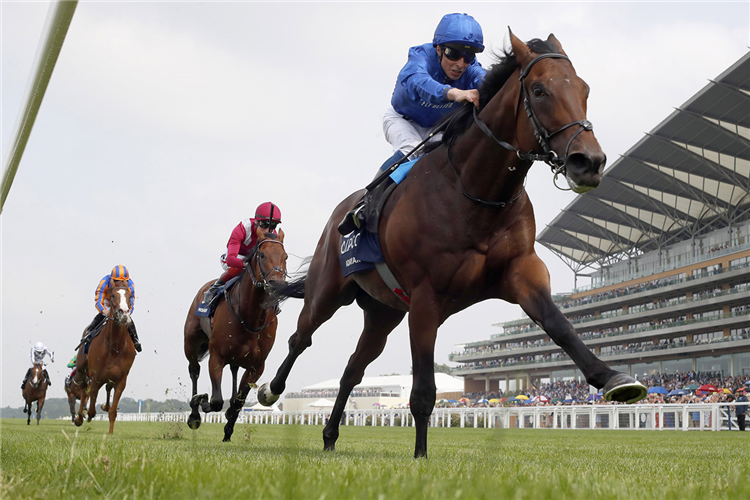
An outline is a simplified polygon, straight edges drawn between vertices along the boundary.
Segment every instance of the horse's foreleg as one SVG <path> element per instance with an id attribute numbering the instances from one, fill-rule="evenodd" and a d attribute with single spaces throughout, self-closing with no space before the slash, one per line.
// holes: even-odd
<path id="1" fill-rule="evenodd" d="M 361 382 L 367 366 L 381 354 L 386 344 L 388 334 L 404 319 L 405 312 L 392 309 L 379 303 L 375 303 L 369 296 L 360 300 L 360 305 L 367 308 L 364 312 L 364 327 L 354 354 L 350 358 L 340 381 L 340 388 L 329 420 L 323 431 L 324 450 L 334 450 L 339 434 L 339 425 L 349 396 L 354 387 Z M 369 304 L 363 304 L 366 300 Z"/>
<path id="2" fill-rule="evenodd" d="M 243 374 L 240 384 L 239 390 L 236 396 L 230 403 L 230 405 L 225 415 L 227 419 L 224 429 L 225 434 L 223 442 L 229 442 L 233 433 L 234 426 L 238 417 L 239 413 L 243 407 L 250 390 L 254 385 L 258 378 L 260 373 L 262 373 L 262 369 L 258 370 L 246 369 Z"/>
<path id="3" fill-rule="evenodd" d="M 126 386 L 127 379 L 124 376 L 116 385 L 114 388 L 114 393 L 112 401 L 112 405 L 108 409 L 108 414 L 110 425 L 109 430 L 109 434 L 113 434 L 114 425 L 117 417 L 117 410 L 120 398 Z M 108 384 L 107 388 L 108 396 L 109 398 L 109 391 L 112 387 Z"/>
<path id="4" fill-rule="evenodd" d="M 74 424 L 75 420 L 75 404 L 76 398 L 72 390 L 68 393 L 68 400 L 71 416 L 71 420 Z"/>
<path id="5" fill-rule="evenodd" d="M 46 395 L 44 395 L 38 400 L 37 401 L 37 410 L 36 408 L 37 416 L 36 414 L 37 425 L 39 425 L 40 420 L 42 411 L 46 397 Z"/>
<path id="6" fill-rule="evenodd" d="M 88 412 L 87 413 L 87 422 L 91 422 L 96 414 L 96 402 L 98 394 L 102 384 L 92 381 L 92 382 L 89 388 L 89 399 L 90 399 Z"/>
<path id="7" fill-rule="evenodd" d="M 30 421 L 32 410 L 32 403 L 28 401 L 26 401 L 23 412 L 26 414 L 28 414 L 27 419 L 27 425 L 30 425 Z"/>
<path id="8" fill-rule="evenodd" d="M 524 259 L 521 263 L 514 265 L 511 275 L 513 280 L 509 289 L 514 290 L 516 294 L 516 301 L 531 319 L 541 326 L 553 341 L 564 350 L 580 370 L 589 384 L 604 391 L 606 399 L 627 402 L 634 402 L 646 396 L 646 388 L 627 375 L 613 370 L 590 350 L 577 335 L 575 329 L 554 303 L 551 297 L 548 272 L 546 266 L 535 254 Z"/>
<path id="9" fill-rule="evenodd" d="M 427 304 L 434 304 L 433 300 L 420 299 L 414 294 L 409 316 L 410 339 L 413 371 L 413 385 L 410 397 L 410 410 L 414 418 L 416 430 L 415 458 L 427 457 L 427 431 L 429 418 L 434 408 L 436 397 L 436 389 L 434 377 L 434 349 L 439 323 L 439 314 Z"/>
<path id="10" fill-rule="evenodd" d="M 230 402 L 233 402 L 237 397 L 237 375 L 239 367 L 238 365 L 230 365 L 230 369 L 232 376 L 232 392 Z"/>
<path id="11" fill-rule="evenodd" d="M 214 352 L 211 355 L 209 361 L 209 374 L 212 386 L 212 393 L 209 405 L 210 405 L 210 411 L 218 412 L 222 410 L 224 403 L 221 387 L 222 378 L 223 374 L 223 370 L 226 365 L 224 359 Z M 205 406 L 203 411 L 206 411 Z"/>
<path id="12" fill-rule="evenodd" d="M 111 383 L 107 383 L 105 386 L 106 400 L 105 404 L 102 405 L 101 408 L 103 412 L 108 412 L 108 411 L 110 407 L 110 396 L 113 386 Z"/>

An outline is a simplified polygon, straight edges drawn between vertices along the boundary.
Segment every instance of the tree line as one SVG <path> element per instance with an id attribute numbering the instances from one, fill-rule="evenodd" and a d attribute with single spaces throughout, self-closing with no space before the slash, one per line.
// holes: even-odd
<path id="1" fill-rule="evenodd" d="M 173 399 L 168 399 L 165 401 L 156 401 L 151 399 L 143 400 L 141 407 L 141 412 L 146 413 L 177 412 L 190 410 L 189 403 L 181 400 Z M 51 419 L 56 419 L 62 417 L 70 417 L 70 411 L 67 398 L 51 398 L 46 400 L 42 410 L 42 418 Z M 124 397 L 120 401 L 118 407 L 118 412 L 127 413 L 138 413 L 138 401 L 132 398 Z M 9 406 L 0 409 L 0 418 L 27 418 L 23 411 L 23 407 L 13 408 Z M 35 418 L 36 412 L 36 403 L 32 403 L 32 418 Z M 99 406 L 105 401 L 98 401 L 97 406 L 97 411 L 100 412 Z M 78 406 L 78 401 L 76 405 L 76 411 Z"/>

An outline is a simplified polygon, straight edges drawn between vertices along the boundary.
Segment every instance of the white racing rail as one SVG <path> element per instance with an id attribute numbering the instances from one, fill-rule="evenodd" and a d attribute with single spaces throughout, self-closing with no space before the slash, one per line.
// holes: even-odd
<path id="1" fill-rule="evenodd" d="M 513 428 L 540 429 L 602 429 L 712 431 L 738 430 L 735 414 L 730 408 L 749 403 L 707 404 L 585 405 L 489 408 L 436 408 L 430 418 L 430 427 L 441 427 L 510 429 Z M 236 423 L 283 425 L 324 425 L 330 416 L 330 410 L 305 410 L 290 412 L 255 411 L 242 411 Z M 408 408 L 378 409 L 347 410 L 341 425 L 401 426 L 414 426 L 414 421 Z M 186 422 L 190 411 L 180 412 L 146 413 L 118 413 L 117 421 Z M 223 413 L 201 414 L 204 423 L 226 423 Z M 107 420 L 107 414 L 97 414 L 95 420 Z"/>

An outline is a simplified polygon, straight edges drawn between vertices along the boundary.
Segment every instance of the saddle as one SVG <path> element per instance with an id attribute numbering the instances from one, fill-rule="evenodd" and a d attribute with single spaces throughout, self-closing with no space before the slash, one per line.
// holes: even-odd
<path id="1" fill-rule="evenodd" d="M 79 342 L 73 350 L 77 351 L 81 345 L 84 345 L 84 354 L 88 354 L 89 347 L 92 340 L 98 335 L 109 320 L 106 316 L 92 331 L 88 331 L 86 335 Z"/>
<path id="2" fill-rule="evenodd" d="M 367 190 L 355 207 L 354 211 L 360 221 L 364 218 L 364 224 L 342 237 L 339 258 L 344 278 L 354 273 L 376 268 L 386 284 L 404 303 L 409 304 L 409 298 L 385 263 L 378 236 L 379 222 L 385 203 L 396 187 L 406 176 L 418 159 L 400 164 L 391 174 L 374 186 Z"/>
<path id="3" fill-rule="evenodd" d="M 221 299 L 230 288 L 239 280 L 241 276 L 236 276 L 220 287 L 213 299 L 207 304 L 202 301 L 196 309 L 195 315 L 208 318 L 212 318 L 216 308 L 220 302 Z"/>

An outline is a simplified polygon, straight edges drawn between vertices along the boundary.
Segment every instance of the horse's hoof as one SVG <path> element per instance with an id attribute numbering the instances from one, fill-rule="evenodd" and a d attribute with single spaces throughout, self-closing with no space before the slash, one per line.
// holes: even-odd
<path id="1" fill-rule="evenodd" d="M 109 405 L 105 404 L 101 405 L 102 412 L 108 412 L 109 408 Z"/>
<path id="2" fill-rule="evenodd" d="M 223 399 L 212 399 L 210 403 L 210 411 L 215 412 L 219 412 L 223 409 L 224 403 Z"/>
<path id="3" fill-rule="evenodd" d="M 606 401 L 614 401 L 627 403 L 629 404 L 637 402 L 643 399 L 647 396 L 647 389 L 645 386 L 626 374 L 619 373 L 609 380 L 603 389 L 604 397 Z"/>
<path id="4" fill-rule="evenodd" d="M 280 395 L 276 395 L 272 392 L 268 383 L 264 383 L 258 390 L 258 401 L 264 406 L 271 406 L 279 399 Z"/>
<path id="5" fill-rule="evenodd" d="M 201 419 L 199 415 L 195 415 L 191 414 L 188 419 L 187 424 L 191 430 L 196 430 L 200 427 L 201 423 Z"/>
<path id="6" fill-rule="evenodd" d="M 223 440 L 223 442 L 230 442 L 231 440 L 231 436 L 225 436 Z"/>

